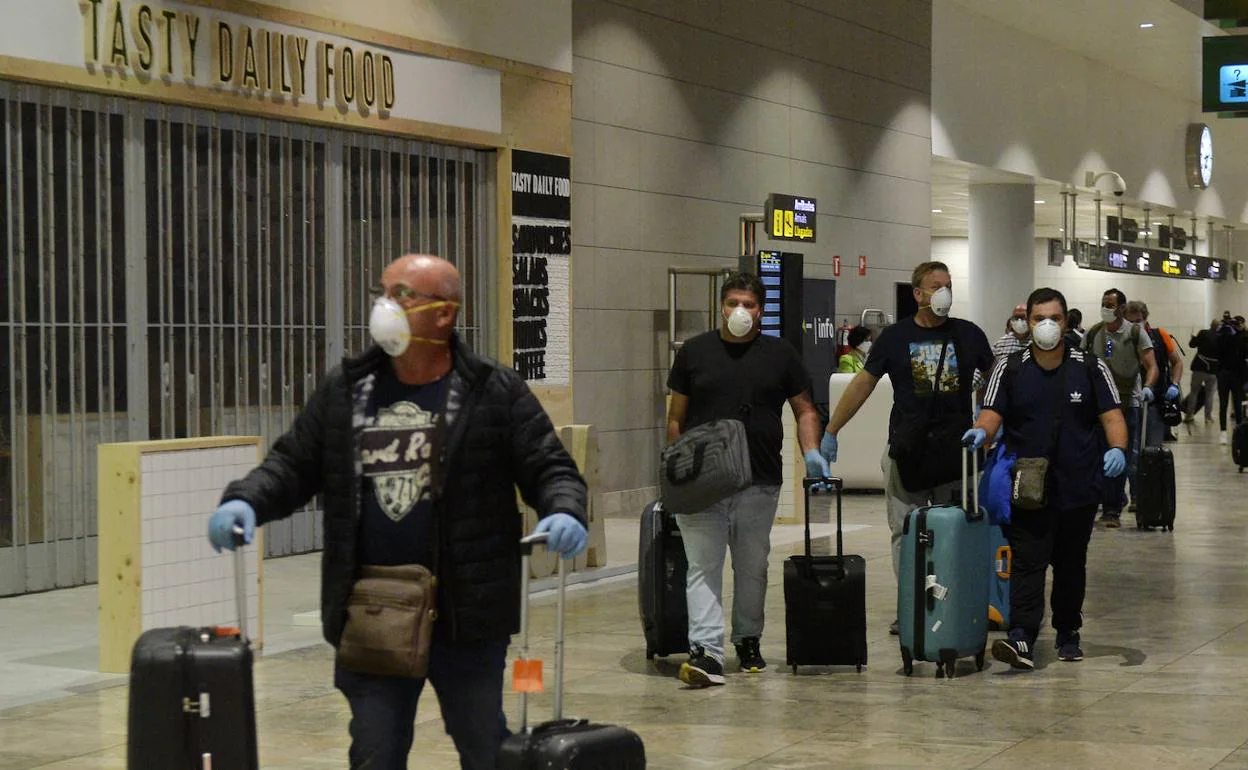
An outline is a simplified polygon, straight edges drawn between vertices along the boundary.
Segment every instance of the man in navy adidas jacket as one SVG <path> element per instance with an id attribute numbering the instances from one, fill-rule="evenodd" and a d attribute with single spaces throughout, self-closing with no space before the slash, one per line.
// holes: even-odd
<path id="1" fill-rule="evenodd" d="M 1043 507 L 1035 510 L 1012 506 L 1010 523 L 1003 528 L 1014 554 L 1010 593 L 1010 629 L 1008 638 L 993 643 L 994 657 L 1016 668 L 1031 669 L 1034 665 L 1033 651 L 1043 615 L 1046 569 L 1053 565 L 1052 618 L 1059 660 L 1076 662 L 1084 657 L 1080 644 L 1081 612 L 1086 586 L 1086 553 L 1105 478 L 1120 476 L 1126 468 L 1127 429 L 1113 376 L 1104 361 L 1064 345 L 1067 305 L 1063 295 L 1052 288 L 1034 290 L 1027 302 L 1027 316 L 1031 329 L 1031 346 L 997 362 L 990 377 L 982 409 L 975 426 L 963 437 L 977 447 L 1004 426 L 1006 451 L 1020 458 L 1049 458 Z"/>

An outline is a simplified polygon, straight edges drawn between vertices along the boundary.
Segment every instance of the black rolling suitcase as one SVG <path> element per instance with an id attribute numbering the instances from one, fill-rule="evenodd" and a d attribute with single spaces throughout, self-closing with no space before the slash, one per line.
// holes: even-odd
<path id="1" fill-rule="evenodd" d="M 1245 467 L 1248 467 L 1248 422 L 1237 425 L 1232 434 L 1232 460 L 1238 467 L 1238 471 L 1242 473 Z"/>
<path id="2" fill-rule="evenodd" d="M 642 515 L 638 567 L 638 594 L 640 615 L 646 642 L 646 659 L 688 652 L 688 622 L 686 598 L 687 560 L 680 531 L 672 514 L 664 509 L 660 501 L 648 505 Z"/>
<path id="3" fill-rule="evenodd" d="M 795 674 L 799 665 L 854 665 L 859 670 L 867 664 L 865 560 L 861 555 L 844 555 L 842 529 L 842 479 L 807 479 L 803 481 L 805 508 L 805 553 L 787 558 L 784 564 L 784 583 L 786 636 L 786 661 Z M 832 485 L 836 494 L 836 556 L 812 556 L 811 551 L 810 518 L 810 500 L 816 484 Z"/>
<path id="4" fill-rule="evenodd" d="M 154 629 L 142 633 L 133 650 L 129 687 L 127 767 L 131 770 L 224 770 L 257 770 L 259 766 L 252 669 L 253 657 L 246 630 L 246 575 L 240 531 L 236 535 L 235 562 L 236 587 L 240 625 L 238 629 L 181 627 Z"/>
<path id="5" fill-rule="evenodd" d="M 1176 490 L 1174 458 L 1172 451 L 1163 446 L 1141 448 L 1137 472 L 1135 500 L 1137 529 L 1143 530 L 1156 528 L 1173 531 L 1176 514 Z M 1141 442 L 1147 435 L 1148 409 L 1147 404 L 1143 411 Z"/>
<path id="6" fill-rule="evenodd" d="M 566 591 L 566 561 L 560 557 L 558 564 L 557 613 L 554 677 L 554 715 L 552 720 L 530 728 L 528 724 L 528 695 L 521 691 L 521 729 L 505 741 L 499 754 L 498 767 L 502 770 L 591 770 L 632 770 L 646 767 L 644 744 L 637 734 L 623 727 L 562 718 L 564 638 L 564 611 Z M 521 575 L 521 644 L 518 661 L 528 660 L 529 583 L 529 561 L 534 543 L 546 543 L 546 534 L 539 534 L 522 539 L 523 559 Z"/>

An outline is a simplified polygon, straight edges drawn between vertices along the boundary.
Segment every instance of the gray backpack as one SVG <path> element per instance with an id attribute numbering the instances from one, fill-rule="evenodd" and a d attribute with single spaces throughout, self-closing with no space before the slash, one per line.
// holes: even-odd
<path id="1" fill-rule="evenodd" d="M 745 423 L 736 419 L 720 419 L 703 424 L 688 431 L 662 450 L 660 458 L 660 478 L 661 500 L 667 510 L 677 513 L 698 513 L 750 486 L 752 477 Z"/>

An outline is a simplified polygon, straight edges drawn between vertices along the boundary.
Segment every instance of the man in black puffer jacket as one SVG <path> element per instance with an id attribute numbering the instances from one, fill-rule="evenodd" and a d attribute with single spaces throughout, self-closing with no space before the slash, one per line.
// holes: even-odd
<path id="1" fill-rule="evenodd" d="M 567 559 L 586 548 L 586 485 L 541 406 L 515 371 L 468 351 L 453 333 L 461 292 L 459 275 L 449 261 L 413 254 L 391 264 L 382 275 L 383 294 L 374 304 L 369 329 L 378 345 L 332 371 L 260 466 L 228 487 L 208 527 L 213 546 L 232 548 L 231 529 L 241 525 L 249 541 L 254 527 L 286 517 L 318 493 L 323 494 L 324 542 L 321 601 L 324 638 L 338 649 L 347 617 L 347 602 L 362 566 L 424 565 L 437 577 L 437 615 L 425 678 L 389 677 L 349 670 L 338 660 L 334 681 L 352 706 L 350 767 L 389 770 L 407 767 L 417 703 L 426 679 L 436 688 L 447 731 L 455 742 L 464 768 L 492 768 L 507 731 L 502 711 L 502 685 L 509 636 L 518 630 L 522 523 L 514 489 L 543 516 L 536 530 L 548 533 L 550 547 Z"/>

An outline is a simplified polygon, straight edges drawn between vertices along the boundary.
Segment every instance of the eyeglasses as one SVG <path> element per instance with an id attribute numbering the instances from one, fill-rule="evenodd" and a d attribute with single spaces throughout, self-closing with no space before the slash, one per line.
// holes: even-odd
<path id="1" fill-rule="evenodd" d="M 445 297 L 439 295 L 420 292 L 402 284 L 396 284 L 388 291 L 383 287 L 374 287 L 369 290 L 373 301 L 384 296 L 400 302 L 424 298 L 445 302 L 449 300 Z"/>

